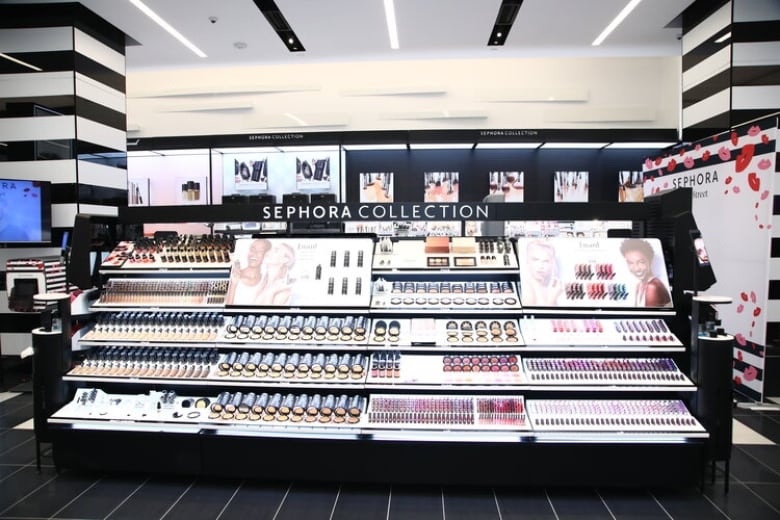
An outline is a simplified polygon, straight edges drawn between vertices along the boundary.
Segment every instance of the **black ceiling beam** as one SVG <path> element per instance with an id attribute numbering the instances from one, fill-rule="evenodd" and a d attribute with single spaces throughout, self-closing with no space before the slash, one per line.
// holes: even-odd
<path id="1" fill-rule="evenodd" d="M 290 52 L 302 52 L 306 50 L 279 8 L 276 4 L 274 0 L 253 0 L 256 5 Z"/>
<path id="2" fill-rule="evenodd" d="M 488 46 L 503 46 L 516 18 L 522 4 L 524 0 L 502 0 L 488 42 Z"/>

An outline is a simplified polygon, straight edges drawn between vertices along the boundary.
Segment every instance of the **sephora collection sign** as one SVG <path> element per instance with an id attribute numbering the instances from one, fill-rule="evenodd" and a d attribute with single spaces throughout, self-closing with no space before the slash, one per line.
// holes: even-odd
<path id="1" fill-rule="evenodd" d="M 494 220 L 494 209 L 490 204 L 404 203 L 380 204 L 350 204 L 324 203 L 322 204 L 296 205 L 269 205 L 260 207 L 258 218 L 267 221 L 313 221 L 320 220 L 373 221 L 396 220 L 426 221 L 461 220 Z"/>

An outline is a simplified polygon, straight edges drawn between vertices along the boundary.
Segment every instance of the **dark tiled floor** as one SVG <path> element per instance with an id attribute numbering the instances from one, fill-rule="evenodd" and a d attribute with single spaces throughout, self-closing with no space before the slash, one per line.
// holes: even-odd
<path id="1" fill-rule="evenodd" d="M 297 482 L 259 482 L 247 480 L 172 478 L 85 473 L 67 470 L 57 472 L 53 466 L 50 452 L 44 449 L 41 473 L 35 469 L 35 444 L 32 430 L 12 428 L 30 417 L 31 395 L 22 394 L 0 404 L 0 519 L 128 519 L 242 520 L 257 519 L 422 520 L 426 519 L 457 520 L 519 520 L 612 519 L 759 520 L 780 518 L 780 448 L 776 445 L 735 445 L 733 451 L 730 493 L 724 493 L 722 468 L 717 472 L 715 484 L 707 481 L 703 490 L 698 489 L 518 488 L 411 486 L 394 485 L 316 484 Z M 780 414 L 739 410 L 738 419 L 769 438 L 774 438 L 780 419 Z M 517 471 L 533 471 L 532 467 Z"/>

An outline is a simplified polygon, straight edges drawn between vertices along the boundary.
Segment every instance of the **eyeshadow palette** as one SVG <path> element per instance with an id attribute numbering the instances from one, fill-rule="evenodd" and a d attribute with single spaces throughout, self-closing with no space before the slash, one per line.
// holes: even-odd
<path id="1" fill-rule="evenodd" d="M 465 396 L 417 395 L 375 395 L 371 394 L 367 411 L 368 420 L 365 427 L 400 429 L 435 430 L 529 430 L 523 396 L 481 396 L 477 397 Z"/>
<path id="2" fill-rule="evenodd" d="M 490 309 L 519 309 L 519 300 L 514 282 L 506 281 L 499 282 L 487 281 L 388 281 L 380 278 L 374 282 L 371 306 L 376 309 Z"/>
<path id="3" fill-rule="evenodd" d="M 373 266 L 375 270 L 409 269 L 483 269 L 487 268 L 502 269 L 518 269 L 517 257 L 512 241 L 502 237 L 429 237 L 427 239 L 391 240 L 382 240 L 376 245 Z"/>
<path id="4" fill-rule="evenodd" d="M 705 432 L 704 428 L 688 411 L 682 401 L 678 400 L 527 400 L 527 407 L 530 420 L 535 431 L 620 432 Z"/>
<path id="5" fill-rule="evenodd" d="M 603 385 L 626 386 L 692 386 L 691 381 L 681 372 L 672 359 L 667 358 L 525 358 L 522 363 L 529 383 L 544 385 Z"/>
<path id="6" fill-rule="evenodd" d="M 123 311 L 98 313 L 95 324 L 81 339 L 88 341 L 144 341 L 167 342 L 214 342 L 224 323 L 224 316 L 217 312 L 181 312 L 159 311 Z"/>
<path id="7" fill-rule="evenodd" d="M 220 335 L 220 341 L 231 343 L 240 343 L 255 342 L 269 344 L 314 344 L 331 345 L 364 344 L 371 331 L 371 320 L 363 316 L 288 315 L 284 314 L 240 314 L 228 318 L 225 326 Z"/>
<path id="8" fill-rule="evenodd" d="M 519 325 L 527 345 L 594 346 L 640 346 L 679 347 L 683 345 L 669 329 L 663 319 L 648 319 L 631 318 L 627 319 L 523 319 Z"/>
<path id="9" fill-rule="evenodd" d="M 491 346 L 520 346 L 524 344 L 522 335 L 520 334 L 517 320 L 504 318 L 498 319 L 485 318 L 483 319 L 436 319 L 436 326 L 439 339 L 438 344 L 445 345 L 470 346 L 478 346 L 482 347 Z"/>
<path id="10" fill-rule="evenodd" d="M 171 279 L 147 279 L 136 278 L 132 279 L 109 279 L 104 286 L 103 292 L 95 306 L 102 307 L 152 306 L 157 307 L 220 307 L 224 305 L 228 284 L 227 279 L 197 279 L 189 278 Z"/>
<path id="11" fill-rule="evenodd" d="M 367 383 L 398 385 L 518 385 L 526 382 L 521 367 L 518 356 L 514 354 L 469 353 L 440 355 L 423 355 L 404 353 L 397 351 L 376 352 L 371 355 L 370 368 Z"/>

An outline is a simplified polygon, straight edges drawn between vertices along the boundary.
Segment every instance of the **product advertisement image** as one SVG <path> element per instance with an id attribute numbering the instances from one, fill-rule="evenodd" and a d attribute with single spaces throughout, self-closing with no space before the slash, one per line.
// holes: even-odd
<path id="1" fill-rule="evenodd" d="M 467 483 L 475 479 L 517 483 L 517 474 L 479 461 L 467 470 L 456 470 L 445 460 L 448 448 L 529 462 L 574 454 L 576 460 L 607 456 L 594 478 L 601 482 L 658 479 L 670 466 L 682 466 L 675 479 L 694 482 L 699 475 L 707 433 L 687 407 L 696 387 L 685 373 L 684 346 L 668 322 L 675 315 L 670 302 L 650 302 L 653 280 L 663 288 L 669 287 L 659 241 L 609 238 L 540 240 L 479 237 L 377 238 L 370 235 L 232 237 L 216 235 L 149 238 L 120 243 L 100 266 L 105 286 L 90 310 L 94 318 L 73 342 L 73 362 L 60 379 L 68 397 L 47 419 L 57 465 L 122 470 L 144 467 L 162 472 L 267 477 L 274 461 L 289 460 L 282 472 L 315 479 L 436 481 Z M 349 458 L 384 457 L 383 470 L 355 464 L 328 471 L 289 463 L 290 457 L 303 464 L 310 450 L 339 450 Z M 229 465 L 214 455 L 228 444 L 247 453 L 247 464 Z M 576 465 L 563 462 L 559 469 L 576 481 Z M 95 455 L 87 460 L 73 455 L 86 446 Z M 122 455 L 115 454 L 117 441 L 128 447 Z M 629 455 L 643 467 L 623 462 Z"/>

